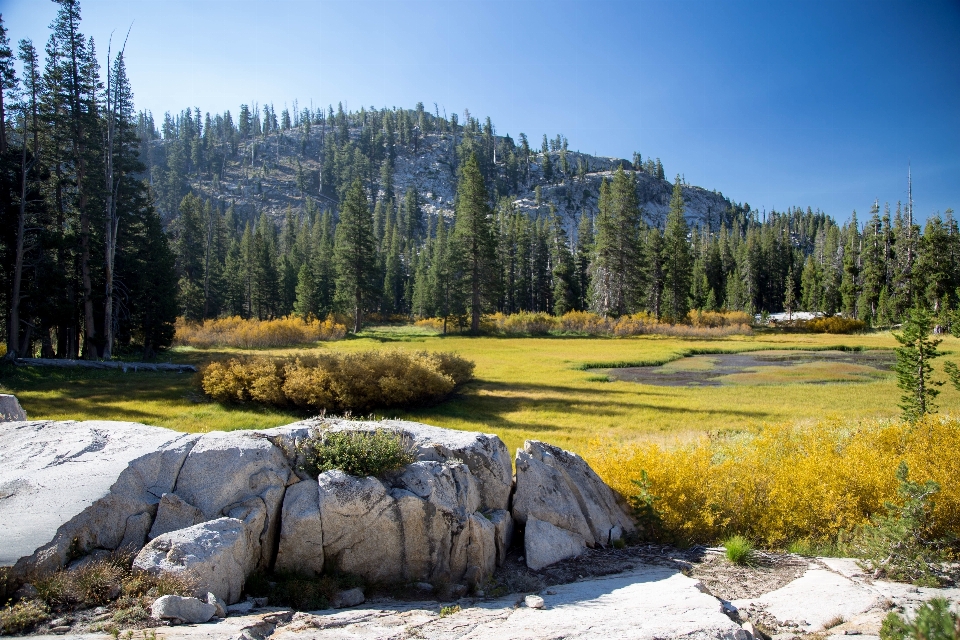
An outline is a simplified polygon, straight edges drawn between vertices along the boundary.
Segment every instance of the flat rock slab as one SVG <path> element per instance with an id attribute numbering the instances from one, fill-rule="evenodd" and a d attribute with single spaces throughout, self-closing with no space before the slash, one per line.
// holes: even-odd
<path id="1" fill-rule="evenodd" d="M 111 489 L 133 461 L 189 441 L 196 437 L 165 429 L 133 423 L 100 421 L 33 422 L 0 422 L 0 526 L 0 566 L 12 566 L 21 558 L 31 555 L 42 544 L 54 539 L 60 527 L 111 493 Z M 137 488 L 144 493 L 135 497 L 136 501 L 149 500 L 151 488 L 158 493 L 151 501 L 159 501 L 161 491 L 170 491 L 169 487 L 151 487 L 159 479 L 150 477 L 150 469 L 146 468 L 128 479 L 134 484 L 147 484 Z M 118 538 L 124 536 L 123 522 L 110 528 Z"/>
<path id="2" fill-rule="evenodd" d="M 650 566 L 630 573 L 554 587 L 543 593 L 545 609 L 515 608 L 519 595 L 471 604 L 461 601 L 462 611 L 439 618 L 437 603 L 413 603 L 400 608 L 383 609 L 371 604 L 348 612 L 297 619 L 290 625 L 279 628 L 271 638 L 275 640 L 323 640 L 337 638 L 398 638 L 413 635 L 426 639 L 480 639 L 493 638 L 507 640 L 561 638 L 568 639 L 646 639 L 686 636 L 708 638 L 721 638 L 741 628 L 721 613 L 718 600 L 697 590 L 695 581 L 669 568 Z"/>
<path id="3" fill-rule="evenodd" d="M 869 610 L 880 606 L 880 597 L 877 592 L 848 578 L 827 569 L 810 569 L 803 576 L 781 588 L 754 599 L 733 601 L 734 606 L 740 608 L 761 606 L 765 611 L 779 620 L 796 622 L 801 630 L 811 632 L 823 630 L 826 623 L 841 618 L 848 620 Z"/>

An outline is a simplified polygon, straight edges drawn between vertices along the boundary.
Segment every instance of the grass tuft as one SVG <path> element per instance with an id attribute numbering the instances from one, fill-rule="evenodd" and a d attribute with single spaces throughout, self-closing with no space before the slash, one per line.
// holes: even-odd
<path id="1" fill-rule="evenodd" d="M 726 558 L 735 564 L 742 565 L 747 565 L 751 563 L 753 552 L 753 545 L 745 538 L 739 535 L 735 535 L 726 539 L 723 544 L 724 545 Z"/>

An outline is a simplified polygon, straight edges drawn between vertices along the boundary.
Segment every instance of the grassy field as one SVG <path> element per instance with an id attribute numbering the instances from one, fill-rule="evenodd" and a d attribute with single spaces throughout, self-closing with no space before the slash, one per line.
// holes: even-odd
<path id="1" fill-rule="evenodd" d="M 808 424 L 821 419 L 895 417 L 899 412 L 897 404 L 900 394 L 893 374 L 867 375 L 846 365 L 802 366 L 794 373 L 771 367 L 737 375 L 720 387 L 670 387 L 611 381 L 595 370 L 607 366 L 673 363 L 673 367 L 709 368 L 709 358 L 680 360 L 685 354 L 773 349 L 888 349 L 897 345 L 889 333 L 842 336 L 803 334 L 763 334 L 704 340 L 649 336 L 619 339 L 550 337 L 518 338 L 440 336 L 412 327 L 376 327 L 353 339 L 310 348 L 350 351 L 374 348 L 454 351 L 476 362 L 476 379 L 442 404 L 387 415 L 460 429 L 497 433 L 512 450 L 528 438 L 542 439 L 579 452 L 594 444 L 688 440 L 700 434 L 749 429 L 761 425 L 787 422 Z M 295 412 L 249 407 L 225 407 L 205 400 L 192 375 L 165 373 L 82 372 L 36 368 L 6 369 L 0 385 L 16 394 L 32 419 L 104 419 L 136 421 L 191 432 L 271 427 L 306 417 Z M 167 354 L 171 360 L 199 364 L 245 351 L 178 348 Z M 942 412 L 960 411 L 960 394 L 945 386 L 939 399 Z M 960 340 L 948 338 L 940 348 L 960 353 Z M 275 355 L 308 351 L 303 348 L 261 351 L 256 353 Z M 823 385 L 810 381 L 837 380 Z"/>

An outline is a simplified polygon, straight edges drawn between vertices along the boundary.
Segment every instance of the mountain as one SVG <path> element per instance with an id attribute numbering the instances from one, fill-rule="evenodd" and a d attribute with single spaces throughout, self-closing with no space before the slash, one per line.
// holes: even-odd
<path id="1" fill-rule="evenodd" d="M 309 195 L 322 208 L 336 206 L 342 193 L 343 173 L 364 175 L 369 191 L 383 197 L 387 188 L 399 197 L 412 187 L 417 190 L 423 212 L 429 215 L 453 216 L 458 167 L 467 150 L 479 153 L 491 193 L 512 199 L 517 208 L 532 213 L 553 206 L 569 228 L 575 228 L 580 214 L 596 212 L 600 183 L 620 167 L 636 175 L 638 200 L 650 225 L 663 227 L 673 184 L 662 177 L 662 166 L 649 160 L 644 163 L 565 150 L 566 140 L 561 136 L 547 142 L 548 151 L 534 151 L 516 144 L 511 137 L 494 135 L 492 125 L 469 118 L 464 126 L 419 110 L 389 110 L 342 113 L 305 110 L 296 120 L 288 120 L 289 127 L 272 128 L 272 110 L 265 106 L 263 114 L 242 107 L 240 117 L 259 122 L 223 132 L 232 115 L 207 116 L 205 127 L 199 125 L 199 113 L 185 112 L 164 122 L 164 137 L 156 131 L 145 131 L 145 155 L 150 170 L 170 171 L 171 146 L 185 139 L 191 148 L 184 177 L 186 188 L 215 202 L 234 205 L 239 216 L 254 219 L 260 212 L 278 220 L 288 208 L 299 209 Z M 727 217 L 733 203 L 720 193 L 684 183 L 683 192 L 689 224 L 716 230 Z M 168 221 L 175 217 L 176 196 L 158 199 L 158 207 Z M 381 156 L 392 159 L 389 180 L 392 184 L 385 187 Z M 415 120 L 407 136 L 395 135 L 403 120 Z M 261 131 L 244 137 L 239 130 Z M 344 132 L 349 138 L 349 145 L 343 145 Z"/>

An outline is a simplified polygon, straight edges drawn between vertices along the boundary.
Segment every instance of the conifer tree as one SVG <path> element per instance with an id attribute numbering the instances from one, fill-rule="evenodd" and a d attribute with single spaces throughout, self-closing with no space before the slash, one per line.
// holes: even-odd
<path id="1" fill-rule="evenodd" d="M 639 239 L 642 224 L 641 213 L 637 202 L 635 176 L 626 174 L 620 167 L 609 184 L 605 181 L 601 183 L 598 214 L 595 220 L 594 259 L 591 268 L 591 308 L 600 314 L 621 315 L 630 313 L 637 307 L 643 286 L 643 256 Z"/>
<path id="2" fill-rule="evenodd" d="M 318 307 L 316 297 L 316 286 L 310 266 L 305 262 L 301 266 L 297 276 L 296 293 L 296 301 L 294 305 L 294 312 L 301 317 L 306 318 L 312 316 L 316 317 L 318 313 Z"/>
<path id="3" fill-rule="evenodd" d="M 934 399 L 940 392 L 935 388 L 943 383 L 932 380 L 932 360 L 942 355 L 937 347 L 943 341 L 929 337 L 932 326 L 930 313 L 922 307 L 917 306 L 909 310 L 901 332 L 892 334 L 902 347 L 895 349 L 897 360 L 896 369 L 899 387 L 905 392 L 899 405 L 902 411 L 903 420 L 914 421 L 926 414 L 935 411 Z"/>
<path id="4" fill-rule="evenodd" d="M 493 289 L 496 281 L 495 266 L 495 249 L 492 226 L 492 213 L 489 203 L 489 199 L 476 154 L 472 154 L 463 166 L 457 193 L 456 218 L 452 240 L 459 279 L 463 286 L 471 319 L 471 332 L 476 335 L 480 330 L 480 316 L 495 297 Z"/>
<path id="5" fill-rule="evenodd" d="M 666 317 L 675 323 L 683 320 L 687 316 L 691 283 L 691 263 L 690 250 L 687 238 L 689 232 L 685 217 L 685 209 L 680 178 L 678 174 L 675 182 L 664 236 L 662 253 L 663 257 L 664 309 Z"/>
<path id="6" fill-rule="evenodd" d="M 336 274 L 336 293 L 338 301 L 342 308 L 351 310 L 354 317 L 354 333 L 358 333 L 362 326 L 363 315 L 375 291 L 374 273 L 376 256 L 373 233 L 373 219 L 361 179 L 357 176 L 347 193 L 341 211 L 340 221 L 336 228 L 334 251 L 334 262 Z"/>

